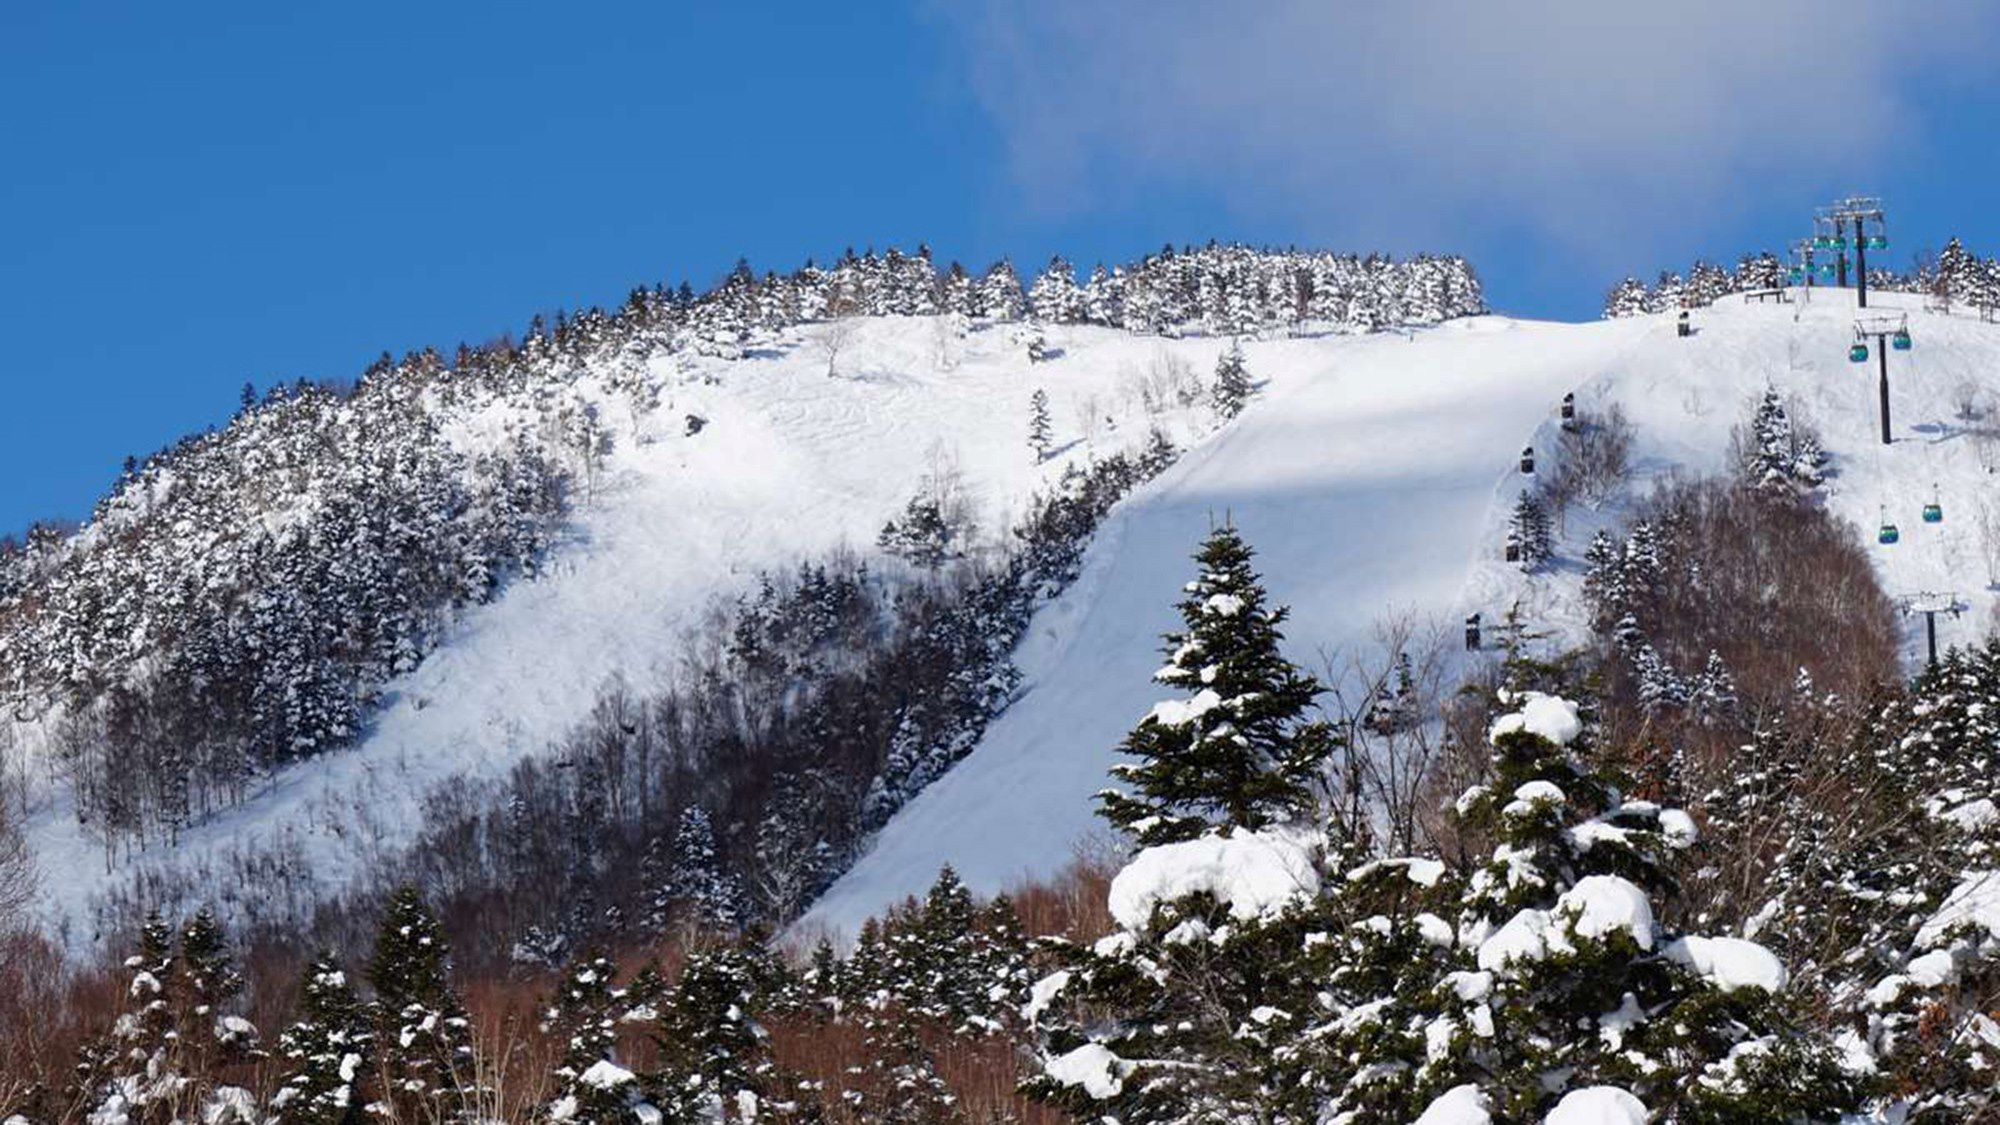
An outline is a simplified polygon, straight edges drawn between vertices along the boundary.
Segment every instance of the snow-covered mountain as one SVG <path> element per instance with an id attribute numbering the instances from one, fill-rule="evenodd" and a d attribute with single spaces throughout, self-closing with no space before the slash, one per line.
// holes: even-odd
<path id="1" fill-rule="evenodd" d="M 153 893 L 229 898 L 240 871 L 281 867 L 301 903 L 339 890 L 416 839 L 443 794 L 485 793 L 586 720 L 608 682 L 645 694 L 672 678 L 723 603 L 754 591 L 761 575 L 849 551 L 893 570 L 874 542 L 927 478 L 954 475 L 982 528 L 979 552 L 997 554 L 1008 527 L 1070 470 L 1148 446 L 1156 429 L 1188 452 L 1116 509 L 1091 542 L 1079 579 L 1038 610 L 1015 657 L 1022 685 L 967 758 L 895 815 L 804 923 L 849 931 L 866 915 L 927 885 L 945 862 L 983 892 L 1059 867 L 1096 831 L 1091 802 L 1121 736 L 1156 698 L 1150 679 L 1192 547 L 1214 520 L 1232 519 L 1255 547 L 1272 596 L 1293 606 L 1290 651 L 1309 665 L 1378 654 L 1385 620 L 1430 627 L 1455 645 L 1459 619 L 1478 610 L 1492 623 L 1512 609 L 1556 643 L 1582 639 L 1581 552 L 1592 530 L 1616 524 L 1657 479 L 1722 467 L 1733 430 L 1770 386 L 1819 427 L 1834 458 L 1828 504 L 1871 534 L 1882 510 L 1895 514 L 1903 541 L 1875 549 L 1890 591 L 1957 591 L 1970 612 L 1944 624 L 1946 642 L 1981 634 L 1992 603 L 1978 513 L 1996 451 L 1974 432 L 1992 424 L 2000 330 L 1969 317 L 1925 313 L 1914 296 L 1882 295 L 1876 303 L 1909 314 L 1915 348 L 1892 354 L 1898 442 L 1876 444 L 1873 368 L 1850 365 L 1851 295 L 1826 290 L 1784 305 L 1743 305 L 1732 295 L 1696 315 L 1697 334 L 1681 339 L 1665 315 L 1566 326 L 1479 315 L 1356 336 L 1379 322 L 1250 328 L 1240 346 L 1257 394 L 1233 422 L 1212 407 L 1207 384 L 1230 340 L 1084 324 L 1089 291 L 1040 295 L 1057 314 L 1031 352 L 1019 322 L 938 311 L 718 328 L 708 322 L 577 365 L 555 393 L 423 391 L 453 404 L 428 423 L 468 458 L 538 440 L 551 460 L 573 453 L 576 426 L 598 433 L 576 465 L 572 506 L 536 572 L 435 621 L 435 635 L 376 689 L 354 746 L 251 774 L 242 797 L 160 835 L 107 841 L 58 767 L 60 715 L 18 712 L 10 729 L 34 810 L 30 825 L 50 922 L 87 934 L 98 898 L 142 875 Z M 1586 411 L 1620 404 L 1636 426 L 1635 472 L 1616 498 L 1570 515 L 1556 565 L 1529 577 L 1499 558 L 1508 508 L 1526 481 L 1516 465 L 1522 445 L 1553 448 L 1558 400 L 1573 390 Z M 1041 460 L 1028 450 L 1031 399 L 1039 388 L 1050 400 L 1053 451 Z M 1935 485 L 1945 522 L 1920 522 Z M 141 472 L 148 494 L 171 492 L 171 481 Z M 82 538 L 116 525 L 116 507 Z"/>
<path id="2" fill-rule="evenodd" d="M 1574 325 L 1478 318 L 1413 335 L 1306 345 L 1320 362 L 1266 362 L 1270 382 L 1242 418 L 1126 502 L 1094 541 L 1082 580 L 1035 619 L 1020 659 L 1026 675 L 1021 697 L 962 764 L 905 808 L 883 831 L 875 848 L 825 895 L 805 924 L 851 933 L 865 917 L 922 889 L 944 863 L 985 892 L 1061 868 L 1100 827 L 1092 804 L 1121 739 L 1162 694 L 1151 680 L 1182 584 L 1194 573 L 1187 555 L 1215 519 L 1233 519 L 1253 546 L 1273 600 L 1290 605 L 1289 652 L 1310 667 L 1343 653 L 1379 657 L 1379 623 L 1412 613 L 1428 618 L 1456 644 L 1459 619 L 1478 611 L 1490 625 L 1517 605 L 1524 623 L 1557 645 L 1583 642 L 1582 555 L 1594 530 L 1616 524 L 1663 479 L 1727 469 L 1733 428 L 1744 424 L 1768 387 L 1819 429 L 1832 461 L 1825 502 L 1867 539 L 1889 594 L 1956 594 L 1961 614 L 1939 619 L 1940 646 L 1981 640 L 1992 628 L 2000 535 L 1999 440 L 2000 374 L 2000 328 L 1969 313 L 1935 314 L 1914 294 L 1875 294 L 1869 313 L 1907 317 L 1913 347 L 1889 354 L 1894 443 L 1879 443 L 1876 359 L 1850 361 L 1856 312 L 1852 291 L 1794 289 L 1788 303 L 1747 303 L 1732 294 L 1692 316 L 1694 335 L 1679 337 L 1671 313 Z M 1620 405 L 1636 427 L 1632 477 L 1600 508 L 1571 511 L 1555 564 L 1530 577 L 1501 558 L 1510 504 L 1528 484 L 1516 461 L 1524 445 L 1548 455 L 1557 440 L 1560 398 L 1573 391 L 1585 412 Z M 1924 621 L 1906 617 L 1905 654 L 1912 669 L 1924 650 Z M 1899 543 L 1875 543 L 1883 521 L 1897 524 Z M 1923 522 L 1925 504 L 1942 507 L 1942 523 Z M 1273 359 L 1301 345 L 1268 344 Z"/>

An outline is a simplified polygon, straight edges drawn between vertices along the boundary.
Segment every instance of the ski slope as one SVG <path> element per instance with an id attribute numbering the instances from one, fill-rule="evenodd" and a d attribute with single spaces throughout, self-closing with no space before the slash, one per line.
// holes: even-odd
<path id="1" fill-rule="evenodd" d="M 1173 607 L 1193 568 L 1188 556 L 1214 519 L 1233 519 L 1253 546 L 1273 602 L 1292 605 L 1288 653 L 1313 668 L 1333 654 L 1370 650 L 1378 620 L 1408 611 L 1452 626 L 1475 609 L 1493 620 L 1517 604 L 1528 624 L 1562 644 L 1582 639 L 1581 554 L 1595 528 L 1615 524 L 1664 477 L 1724 469 L 1731 435 L 1769 384 L 1820 428 L 1833 462 L 1826 503 L 1867 537 L 1889 592 L 1956 591 L 1968 612 L 1941 622 L 1941 643 L 1976 641 L 1989 630 L 1994 601 L 1975 512 L 2000 482 L 1954 410 L 1962 385 L 2000 394 L 2000 327 L 1922 311 L 1920 298 L 1877 294 L 1876 311 L 1907 312 L 1915 347 L 1891 354 L 1895 443 L 1880 446 L 1875 403 L 1876 364 L 1852 365 L 1853 293 L 1822 289 L 1783 305 L 1745 305 L 1737 296 L 1695 314 L 1696 335 L 1679 339 L 1668 316 L 1570 326 L 1489 318 L 1459 322 L 1414 337 L 1365 339 L 1328 352 L 1320 368 L 1276 378 L 1238 421 L 1118 509 L 1089 552 L 1084 578 L 1038 616 L 1021 653 L 1025 691 L 968 759 L 901 811 L 882 831 L 873 850 L 825 895 L 800 927 L 852 934 L 867 916 L 926 887 L 945 863 L 985 894 L 1062 867 L 1100 831 L 1091 802 L 1123 736 L 1163 693 L 1149 678 L 1160 662 L 1159 635 L 1179 624 Z M 1559 397 L 1573 388 L 1586 411 L 1618 401 L 1637 427 L 1632 480 L 1601 511 L 1572 513 L 1557 565 L 1530 579 L 1499 557 L 1508 508 L 1525 481 L 1515 463 L 1522 445 L 1553 448 Z M 1873 544 L 1879 515 L 1887 511 L 1903 535 L 1893 548 Z M 1919 522 L 1934 481 L 1947 518 L 1939 525 Z M 1922 648 L 1922 620 L 1909 618 L 1905 650 L 1914 662 Z"/>

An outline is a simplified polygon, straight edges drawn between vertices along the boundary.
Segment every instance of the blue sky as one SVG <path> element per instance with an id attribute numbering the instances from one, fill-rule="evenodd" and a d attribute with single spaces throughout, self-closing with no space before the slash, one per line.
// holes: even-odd
<path id="1" fill-rule="evenodd" d="M 64 4 L 24 0 L 0 6 L 0 529 L 86 513 L 123 461 L 228 417 L 242 383 L 353 375 L 377 353 L 496 337 L 540 310 L 617 302 L 634 283 L 715 281 L 740 257 L 780 270 L 852 247 L 930 244 L 941 260 L 1041 262 L 1058 249 L 1084 266 L 1210 238 L 1366 250 L 1462 252 L 1475 260 L 1496 308 L 1525 315 L 1584 318 L 1616 275 L 1782 243 L 1823 196 L 1867 190 L 1888 198 L 1897 255 L 1958 232 L 1979 250 L 2000 251 L 1987 196 L 1995 19 L 1974 2 L 1830 21 L 1824 4 L 1768 0 L 1747 15 L 1717 0 L 1627 18 L 1578 0 L 1418 0 L 1409 5 L 1273 3 L 1219 20 L 1197 3 L 696 4 Z"/>

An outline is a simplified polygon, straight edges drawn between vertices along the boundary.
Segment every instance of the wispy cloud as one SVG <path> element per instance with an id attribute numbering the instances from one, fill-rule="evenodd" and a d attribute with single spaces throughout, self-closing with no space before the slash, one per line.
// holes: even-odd
<path id="1" fill-rule="evenodd" d="M 1212 192 L 1233 207 L 1285 217 L 1316 237 L 1434 240 L 1507 230 L 1587 257 L 1669 243 L 1655 232 L 1757 193 L 1806 193 L 1828 182 L 1866 187 L 1883 139 L 1922 129 L 1925 110 L 1908 96 L 1914 79 L 1989 58 L 2000 10 L 1974 0 L 1897 4 L 1828 3 L 1824 0 L 1680 0 L 1662 5 L 1576 0 L 1414 0 L 1224 4 L 1153 0 L 1059 3 L 971 0 L 944 11 L 981 101 L 1003 132 L 1017 186 L 1033 206 L 1068 213 L 1127 204 L 1153 186 Z"/>

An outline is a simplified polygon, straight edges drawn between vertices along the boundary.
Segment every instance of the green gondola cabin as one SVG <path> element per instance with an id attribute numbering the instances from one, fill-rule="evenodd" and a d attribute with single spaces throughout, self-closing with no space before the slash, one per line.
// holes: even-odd
<path id="1" fill-rule="evenodd" d="M 1850 361 L 1856 363 L 1865 363 L 1869 357 L 1869 350 L 1867 344 L 1857 343 L 1851 346 L 1849 353 Z"/>

